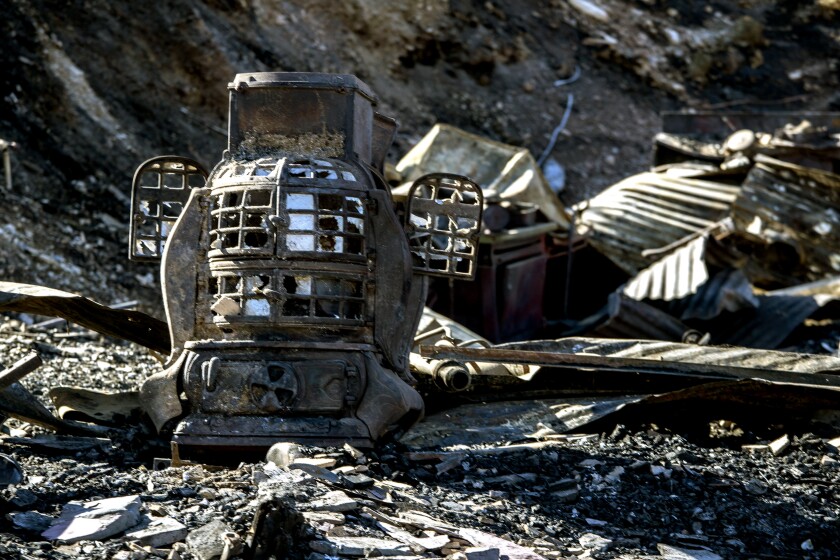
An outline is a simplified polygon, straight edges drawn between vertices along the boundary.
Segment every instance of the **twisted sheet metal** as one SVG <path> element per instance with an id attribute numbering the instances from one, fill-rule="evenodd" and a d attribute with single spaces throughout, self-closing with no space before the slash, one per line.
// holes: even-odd
<path id="1" fill-rule="evenodd" d="M 805 320 L 813 316 L 827 305 L 840 299 L 840 278 L 835 277 L 827 280 L 801 285 L 791 288 L 771 291 L 757 296 L 758 305 L 756 309 L 734 315 L 723 316 L 708 325 L 714 344 L 727 344 L 770 349 L 779 347 L 795 329 L 802 325 Z"/>
<path id="2" fill-rule="evenodd" d="M 797 327 L 822 307 L 816 298 L 809 296 L 762 295 L 757 297 L 758 305 L 755 309 L 736 314 L 723 315 L 708 325 L 713 344 L 730 344 L 755 348 L 773 349 L 779 347 Z"/>
<path id="3" fill-rule="evenodd" d="M 626 296 L 641 301 L 660 302 L 660 307 L 672 315 L 684 321 L 692 319 L 710 320 L 727 311 L 731 312 L 758 307 L 759 301 L 749 280 L 741 270 L 729 268 L 710 273 L 705 260 L 705 239 L 699 238 L 642 271 L 625 285 L 623 292 Z"/>
<path id="4" fill-rule="evenodd" d="M 635 300 L 616 292 L 610 295 L 605 311 L 605 317 L 602 323 L 583 333 L 590 336 L 609 338 L 651 339 L 656 340 L 683 341 L 691 329 L 672 315 L 643 302 Z"/>
<path id="5" fill-rule="evenodd" d="M 686 364 L 699 364 L 761 370 L 771 370 L 804 373 L 814 373 L 827 371 L 840 372 L 840 358 L 827 355 L 817 355 L 726 346 L 706 346 L 658 341 L 594 339 L 582 338 L 570 338 L 544 342 L 507 344 L 502 346 L 508 348 L 512 347 L 538 349 L 580 355 L 588 354 L 611 358 L 618 360 L 626 359 L 643 360 L 661 363 Z M 840 374 L 836 381 L 840 386 Z"/>
<path id="6" fill-rule="evenodd" d="M 611 187 L 589 201 L 581 216 L 581 223 L 589 229 L 590 243 L 621 267 L 632 275 L 648 266 L 657 259 L 643 256 L 643 251 L 662 248 L 712 225 L 726 216 L 741 187 L 691 177 L 679 177 L 664 173 L 643 173 L 626 179 Z"/>
<path id="7" fill-rule="evenodd" d="M 799 269 L 795 273 L 800 277 L 813 281 L 837 275 L 840 270 L 840 175 L 812 168 L 808 168 L 759 155 L 756 159 L 756 164 L 747 177 L 732 209 L 733 220 L 737 230 L 760 236 L 770 241 L 786 243 L 795 249 L 800 259 Z"/>

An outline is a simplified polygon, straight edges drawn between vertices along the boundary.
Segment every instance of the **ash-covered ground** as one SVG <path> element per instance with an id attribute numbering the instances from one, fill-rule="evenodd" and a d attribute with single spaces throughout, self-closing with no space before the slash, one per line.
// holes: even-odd
<path id="1" fill-rule="evenodd" d="M 828 441 L 837 435 L 825 426 L 790 425 L 780 412 L 779 422 L 740 426 L 724 418 L 717 421 L 665 418 L 659 422 L 616 425 L 602 432 L 455 446 L 450 433 L 444 446 L 419 438 L 390 441 L 359 455 L 352 449 L 299 448 L 296 453 L 313 464 L 292 464 L 290 471 L 269 462 L 247 462 L 225 468 L 198 464 L 160 469 L 154 458 L 169 458 L 168 443 L 157 439 L 152 428 L 137 422 L 96 438 L 74 437 L 55 438 L 43 429 L 10 420 L 0 449 L 18 462 L 25 474 L 24 481 L 1 491 L 0 558 L 201 558 L 189 536 L 210 523 L 218 535 L 229 531 L 246 540 L 261 498 L 280 494 L 294 518 L 287 557 L 319 559 L 359 556 L 358 538 L 368 538 L 368 555 L 443 558 L 481 545 L 500 546 L 486 538 L 491 535 L 528 550 L 501 548 L 503 556 L 528 558 L 529 550 L 546 558 L 834 558 L 840 553 L 836 536 L 840 531 L 840 456 Z M 22 383 L 46 403 L 48 390 L 62 384 L 113 391 L 133 390 L 158 365 L 145 350 L 130 344 L 97 339 L 74 330 L 75 336 L 27 332 L 18 321 L 6 320 L 2 326 L 3 354 L 13 361 L 36 349 L 46 363 Z M 152 520 L 170 518 L 186 526 L 180 540 L 162 546 L 144 546 L 120 536 L 71 544 L 50 543 L 39 535 L 68 502 L 139 495 L 141 514 Z M 767 443 L 787 435 L 790 444 L 777 455 L 766 449 L 750 449 L 750 444 Z M 415 546 L 405 545 L 388 533 L 398 527 L 419 541 Z M 428 422 L 447 422 L 445 409 L 430 415 Z"/>

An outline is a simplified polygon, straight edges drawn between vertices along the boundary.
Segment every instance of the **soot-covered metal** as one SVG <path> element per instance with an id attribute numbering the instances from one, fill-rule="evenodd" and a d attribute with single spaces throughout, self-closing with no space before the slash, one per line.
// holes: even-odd
<path id="1" fill-rule="evenodd" d="M 382 177 L 382 165 L 396 128 L 396 122 L 375 112 L 376 99 L 366 84 L 350 75 L 286 73 L 238 74 L 230 85 L 229 148 L 210 174 L 194 161 L 168 156 L 149 160 L 138 169 L 134 181 L 130 258 L 161 261 L 162 285 L 173 350 L 163 370 L 149 378 L 142 387 L 143 405 L 161 432 L 171 431 L 180 454 L 223 448 L 265 448 L 279 439 L 369 445 L 391 429 L 412 424 L 422 415 L 423 403 L 408 372 L 408 354 L 423 307 L 428 275 L 473 278 L 482 203 L 480 187 L 465 177 L 446 174 L 427 175 L 415 181 L 405 208 L 397 208 Z"/>

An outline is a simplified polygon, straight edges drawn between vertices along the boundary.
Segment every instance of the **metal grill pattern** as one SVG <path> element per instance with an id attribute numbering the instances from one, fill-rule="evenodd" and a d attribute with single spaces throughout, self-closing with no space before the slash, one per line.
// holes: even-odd
<path id="1" fill-rule="evenodd" d="M 214 195 L 214 202 L 211 210 L 210 257 L 228 254 L 270 255 L 274 252 L 273 238 L 270 234 L 272 230 L 268 218 L 272 211 L 272 188 L 270 184 L 226 188 L 220 194 Z"/>
<path id="2" fill-rule="evenodd" d="M 343 196 L 342 194 L 306 192 L 286 192 L 280 196 L 281 213 L 285 212 L 287 227 L 283 235 L 284 239 L 280 246 L 280 251 L 332 253 L 341 253 L 353 255 L 365 255 L 365 208 L 361 196 Z"/>
<path id="3" fill-rule="evenodd" d="M 247 270 L 212 270 L 208 289 L 215 302 L 211 307 L 215 322 L 230 323 L 245 322 L 253 324 L 267 324 L 297 323 L 310 321 L 325 324 L 350 325 L 361 325 L 365 321 L 367 280 L 359 277 L 326 272 L 251 269 Z"/>
<path id="4" fill-rule="evenodd" d="M 135 174 L 132 187 L 132 205 L 129 259 L 136 261 L 156 261 L 161 258 L 166 241 L 175 222 L 181 214 L 189 197 L 190 189 L 204 186 L 208 173 L 199 163 L 187 158 L 171 156 L 163 156 L 148 160 L 140 166 Z"/>
<path id="5" fill-rule="evenodd" d="M 415 257 L 415 272 L 443 276 L 473 279 L 474 275 L 483 200 L 480 188 L 473 182 L 461 176 L 444 174 L 429 174 L 416 180 L 408 194 L 407 214 L 410 250 Z"/>

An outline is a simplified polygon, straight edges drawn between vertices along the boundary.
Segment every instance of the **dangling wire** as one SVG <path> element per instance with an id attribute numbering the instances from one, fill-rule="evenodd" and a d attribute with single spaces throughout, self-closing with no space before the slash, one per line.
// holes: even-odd
<path id="1" fill-rule="evenodd" d="M 567 102 L 565 111 L 559 124 L 553 131 L 548 144 L 545 149 L 537 160 L 537 164 L 541 167 L 553 150 L 559 135 L 566 126 L 572 110 L 574 102 L 574 97 L 572 93 L 569 93 L 567 97 Z"/>

